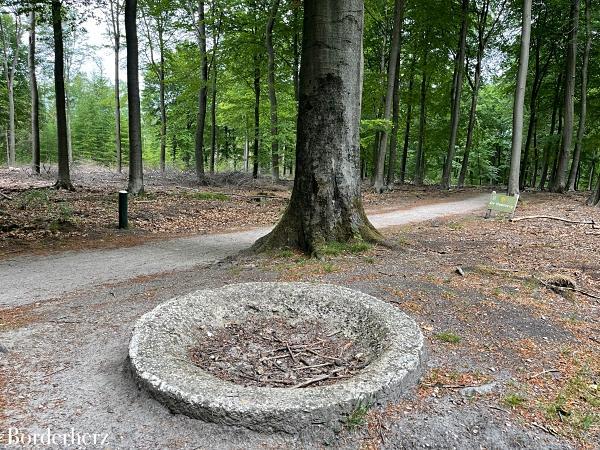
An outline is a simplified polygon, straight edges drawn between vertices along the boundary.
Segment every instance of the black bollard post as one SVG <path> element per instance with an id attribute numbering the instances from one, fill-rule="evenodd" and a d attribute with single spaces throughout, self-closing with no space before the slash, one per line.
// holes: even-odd
<path id="1" fill-rule="evenodd" d="M 119 191 L 119 229 L 124 229 L 128 228 L 128 212 L 127 214 L 128 206 L 128 191 Z"/>

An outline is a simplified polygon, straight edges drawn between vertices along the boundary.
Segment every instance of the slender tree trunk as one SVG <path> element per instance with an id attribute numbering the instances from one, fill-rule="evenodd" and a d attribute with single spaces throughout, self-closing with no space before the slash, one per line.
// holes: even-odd
<path id="1" fill-rule="evenodd" d="M 477 56 L 477 60 L 475 70 L 472 92 L 468 126 L 464 153 L 457 185 L 463 188 L 468 168 L 470 152 L 472 146 L 475 124 L 477 104 L 481 81 L 481 67 L 483 55 L 483 49 L 480 41 Z"/>
<path id="2" fill-rule="evenodd" d="M 392 112 L 394 96 L 394 88 L 396 81 L 396 72 L 398 68 L 398 62 L 400 51 L 400 42 L 404 12 L 404 0 L 395 0 L 394 13 L 394 21 L 387 75 L 387 89 L 385 98 L 384 115 L 384 120 L 389 121 L 392 117 Z M 380 133 L 375 162 L 374 190 L 379 193 L 384 192 L 385 186 L 384 180 L 385 158 L 388 147 L 388 140 L 389 132 L 387 127 Z"/>
<path id="3" fill-rule="evenodd" d="M 217 97 L 217 76 L 216 53 L 216 48 L 213 48 L 212 64 L 211 87 L 211 141 L 210 164 L 210 174 L 215 173 L 215 169 L 217 154 L 216 156 L 217 148 L 217 121 L 216 117 Z"/>
<path id="4" fill-rule="evenodd" d="M 253 167 L 253 177 L 254 179 L 258 178 L 259 160 L 259 154 L 260 144 L 259 140 L 260 136 L 260 96 L 261 92 L 260 81 L 261 76 L 260 69 L 260 64 L 259 55 L 254 55 L 254 91 L 255 95 L 254 112 L 254 144 Z"/>
<path id="5" fill-rule="evenodd" d="M 282 219 L 272 232 L 255 244 L 254 250 L 263 250 L 275 247 L 291 247 L 318 254 L 322 245 L 333 241 L 344 242 L 354 239 L 380 240 L 381 236 L 370 224 L 363 210 L 360 192 L 360 150 L 359 139 L 362 81 L 362 41 L 364 5 L 362 0 L 305 0 L 304 32 L 297 136 L 296 174 L 290 203 Z"/>
<path id="6" fill-rule="evenodd" d="M 569 160 L 573 135 L 574 109 L 574 99 L 576 68 L 577 48 L 577 38 L 579 19 L 579 8 L 580 0 L 572 0 L 571 3 L 569 41 L 567 47 L 567 68 L 565 76 L 564 109 L 564 120 L 561 149 L 558 160 L 556 175 L 552 187 L 553 192 L 564 192 L 566 187 L 566 172 Z"/>
<path id="7" fill-rule="evenodd" d="M 270 122 L 271 141 L 272 177 L 275 181 L 279 180 L 279 148 L 278 125 L 278 109 L 275 82 L 275 54 L 273 44 L 273 28 L 277 16 L 280 0 L 274 0 L 271 9 L 267 23 L 266 30 L 266 48 L 268 59 L 268 83 L 270 107 Z"/>
<path id="8" fill-rule="evenodd" d="M 29 46 L 28 59 L 30 86 L 31 108 L 31 123 L 32 137 L 31 141 L 32 149 L 32 170 L 39 175 L 40 171 L 40 141 L 39 118 L 39 96 L 36 72 L 35 54 L 36 52 L 36 11 L 30 11 L 30 23 Z"/>
<path id="9" fill-rule="evenodd" d="M 523 129 L 523 113 L 529 55 L 529 50 L 531 31 L 531 14 L 532 0 L 524 0 L 523 5 L 523 10 L 521 40 L 521 44 L 517 82 L 515 92 L 513 114 L 513 127 L 511 153 L 511 161 L 509 177 L 508 190 L 508 195 L 515 195 L 519 193 L 519 183 L 521 152 Z"/>
<path id="10" fill-rule="evenodd" d="M 164 54 L 165 50 L 162 24 L 158 28 L 159 50 L 159 68 L 158 72 L 159 78 L 159 106 L 161 119 L 160 138 L 160 171 L 164 173 L 166 164 L 166 153 L 167 131 L 167 120 L 165 98 L 165 63 Z"/>
<path id="11" fill-rule="evenodd" d="M 198 108 L 197 123 L 195 137 L 195 159 L 196 177 L 199 182 L 203 181 L 204 177 L 204 133 L 206 116 L 207 102 L 208 66 L 206 43 L 206 29 L 204 7 L 204 0 L 198 1 L 198 44 L 200 52 L 200 88 L 198 98 Z"/>
<path id="12" fill-rule="evenodd" d="M 58 156 L 58 177 L 55 187 L 58 189 L 65 188 L 63 189 L 73 190 L 70 176 L 68 150 L 66 106 L 65 93 L 64 68 L 64 57 L 61 4 L 60 0 L 52 0 L 52 18 L 54 42 L 54 53 L 55 57 L 54 66 L 54 77 L 56 104 L 57 126 Z"/>
<path id="13" fill-rule="evenodd" d="M 420 109 L 419 132 L 417 148 L 415 159 L 415 171 L 414 184 L 420 186 L 423 184 L 425 175 L 425 150 L 424 146 L 426 129 L 426 105 L 427 83 L 427 50 L 425 53 L 420 94 Z"/>
<path id="14" fill-rule="evenodd" d="M 414 81 L 414 67 L 415 61 L 414 56 L 411 65 L 409 84 L 408 90 L 407 111 L 405 127 L 404 138 L 403 150 L 402 154 L 400 172 L 400 179 L 401 183 L 405 183 L 406 176 L 408 156 L 408 152 L 410 139 L 410 133 L 412 117 L 412 104 Z"/>
<path id="15" fill-rule="evenodd" d="M 8 102 L 8 145 L 7 162 L 9 167 L 15 166 L 16 162 L 16 125 L 15 102 L 15 96 L 14 87 L 17 64 L 18 64 L 20 40 L 21 36 L 20 29 L 20 21 L 19 17 L 15 15 L 15 46 L 13 50 L 12 61 L 9 67 L 8 54 L 8 48 L 10 44 L 6 32 L 0 20 L 0 32 L 2 35 L 4 59 L 3 57 L 5 75 L 7 84 Z"/>
<path id="16" fill-rule="evenodd" d="M 121 40 L 120 17 L 121 5 L 120 0 L 110 0 L 109 4 L 110 10 L 110 24 L 113 40 L 114 62 L 114 90 L 115 108 L 114 112 L 115 118 L 115 153 L 118 173 L 122 173 L 122 151 L 121 128 L 121 113 L 120 90 L 120 77 L 119 70 L 120 60 L 119 62 Z"/>
<path id="17" fill-rule="evenodd" d="M 453 169 L 453 164 L 456 148 L 458 129 L 460 118 L 460 108 L 466 50 L 466 39 L 468 24 L 469 0 L 462 0 L 461 13 L 461 27 L 458 50 L 455 79 L 455 84 L 452 99 L 451 127 L 450 134 L 449 145 L 441 182 L 441 188 L 446 189 L 450 188 Z"/>
<path id="18" fill-rule="evenodd" d="M 399 103 L 400 99 L 399 92 L 399 86 L 400 82 L 399 78 L 400 64 L 400 58 L 398 58 L 396 63 L 397 65 L 395 73 L 393 96 L 392 125 L 392 132 L 390 140 L 390 149 L 388 165 L 387 180 L 387 184 L 389 188 L 393 187 L 395 181 L 398 139 L 399 125 L 399 115 L 400 107 Z"/>
<path id="19" fill-rule="evenodd" d="M 128 99 L 129 135 L 129 178 L 128 189 L 129 193 L 136 195 L 144 191 L 143 182 L 142 144 L 141 127 L 140 94 L 139 89 L 139 58 L 138 41 L 136 21 L 137 17 L 137 0 L 125 0 L 125 28 L 127 48 L 127 77 Z"/>
<path id="20" fill-rule="evenodd" d="M 559 109 L 559 101 L 562 73 L 559 73 L 557 79 L 554 96 L 552 111 L 551 122 L 549 134 L 550 139 L 554 135 L 555 127 Z M 544 190 L 548 175 L 548 169 L 550 164 L 552 145 L 551 139 L 544 146 L 544 151 L 542 169 L 541 177 L 539 187 L 540 190 Z"/>
<path id="21" fill-rule="evenodd" d="M 589 58 L 592 40 L 591 25 L 590 0 L 585 0 L 586 35 L 587 36 L 583 59 L 583 63 L 581 71 L 581 102 L 579 118 L 579 125 L 577 134 L 573 160 L 568 182 L 568 190 L 575 191 L 575 175 L 579 166 L 586 126 L 587 102 L 587 94 L 588 74 Z"/>

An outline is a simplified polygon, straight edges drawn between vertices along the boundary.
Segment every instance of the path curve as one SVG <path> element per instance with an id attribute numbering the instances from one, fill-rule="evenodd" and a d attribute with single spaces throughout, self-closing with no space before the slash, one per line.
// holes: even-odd
<path id="1" fill-rule="evenodd" d="M 136 277 L 152 275 L 168 271 L 184 270 L 199 265 L 211 264 L 233 255 L 250 246 L 254 241 L 268 232 L 272 228 L 266 227 L 239 232 L 195 236 L 145 244 L 133 247 L 103 250 L 70 251 L 46 256 L 26 256 L 0 261 L 0 308 L 25 305 L 57 297 L 76 290 L 87 289 L 107 283 L 125 281 Z M 368 216 L 376 228 L 384 228 L 429 220 L 450 215 L 459 215 L 483 209 L 489 196 L 481 195 L 463 200 L 425 205 Z"/>

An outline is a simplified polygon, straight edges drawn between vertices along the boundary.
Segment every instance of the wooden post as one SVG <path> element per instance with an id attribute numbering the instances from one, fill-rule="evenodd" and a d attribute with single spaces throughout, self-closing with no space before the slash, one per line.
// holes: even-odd
<path id="1" fill-rule="evenodd" d="M 119 191 L 119 229 L 128 229 L 128 216 L 127 212 L 128 208 L 128 191 Z"/>

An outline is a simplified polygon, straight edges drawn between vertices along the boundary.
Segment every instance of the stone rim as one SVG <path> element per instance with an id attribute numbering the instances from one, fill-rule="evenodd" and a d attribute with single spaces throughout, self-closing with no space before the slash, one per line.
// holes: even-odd
<path id="1" fill-rule="evenodd" d="M 302 432 L 306 427 L 319 426 L 338 429 L 348 415 L 359 405 L 381 404 L 398 398 L 419 378 L 425 355 L 424 338 L 415 321 L 394 307 L 369 295 L 339 286 L 308 283 L 245 283 L 230 285 L 217 289 L 199 291 L 167 301 L 141 317 L 135 326 L 129 348 L 130 366 L 137 382 L 173 411 L 206 421 L 243 426 L 261 431 Z M 287 309 L 300 308 L 303 304 L 307 305 L 302 313 L 314 313 L 314 309 L 334 308 L 334 314 L 360 312 L 367 318 L 348 317 L 341 320 L 371 320 L 379 325 L 389 343 L 374 361 L 352 378 L 327 386 L 299 389 L 264 387 L 246 387 L 219 379 L 195 366 L 187 356 L 187 349 L 198 336 L 193 330 L 200 314 L 205 324 L 224 319 L 228 313 L 242 314 L 240 307 L 265 308 L 264 313 L 280 314 Z"/>

